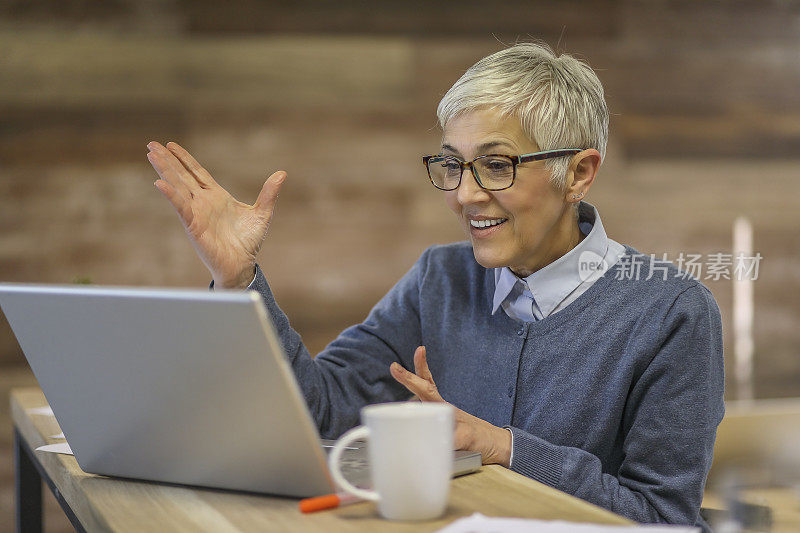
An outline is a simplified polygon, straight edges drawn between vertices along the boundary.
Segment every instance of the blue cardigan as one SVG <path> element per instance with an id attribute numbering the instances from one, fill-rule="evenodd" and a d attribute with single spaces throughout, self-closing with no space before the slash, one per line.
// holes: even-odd
<path id="1" fill-rule="evenodd" d="M 717 428 L 724 412 L 723 395 L 724 379 L 720 312 L 708 288 L 672 266 L 646 280 L 650 257 L 638 255 L 642 276 L 633 279 L 621 270 L 637 252 L 629 246 L 620 261 L 567 308 L 536 322 L 520 324 L 503 313 L 491 314 L 495 280 L 492 272 L 476 263 L 469 242 L 430 247 L 403 278 L 375 306 L 363 323 L 348 328 L 313 359 L 277 304 L 260 269 L 252 286 L 261 293 L 322 436 L 332 439 L 359 423 L 359 410 L 364 404 L 408 399 L 410 394 L 389 375 L 389 363 L 396 361 L 412 371 L 414 348 L 425 344 L 430 369 L 444 400 L 497 426 L 509 426 L 514 434 L 512 470 L 637 521 L 704 525 L 698 514 Z"/>

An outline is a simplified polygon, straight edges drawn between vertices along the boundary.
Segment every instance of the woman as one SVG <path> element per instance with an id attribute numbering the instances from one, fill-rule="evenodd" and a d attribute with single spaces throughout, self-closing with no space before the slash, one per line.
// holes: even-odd
<path id="1" fill-rule="evenodd" d="M 148 158 L 161 178 L 155 184 L 176 209 L 197 251 L 213 275 L 215 287 L 257 289 L 262 295 L 322 436 L 332 438 L 358 423 L 359 408 L 368 403 L 408 399 L 413 393 L 424 401 L 447 401 L 457 407 L 456 447 L 482 452 L 484 464 L 496 463 L 638 521 L 705 525 L 698 514 L 717 427 L 723 415 L 723 370 L 720 314 L 712 295 L 702 284 L 670 265 L 656 266 L 651 259 L 606 237 L 597 209 L 584 202 L 605 154 L 608 114 L 600 81 L 589 67 L 566 55 L 557 57 L 545 46 L 524 42 L 483 59 L 467 71 L 443 97 L 437 112 L 443 132 L 441 153 L 423 158 L 430 180 L 443 194 L 467 233 L 469 241 L 428 248 L 413 267 L 374 308 L 363 323 L 347 329 L 313 360 L 275 301 L 255 258 L 265 237 L 285 171 L 270 175 L 253 207 L 236 201 L 179 145 L 150 143 Z"/>

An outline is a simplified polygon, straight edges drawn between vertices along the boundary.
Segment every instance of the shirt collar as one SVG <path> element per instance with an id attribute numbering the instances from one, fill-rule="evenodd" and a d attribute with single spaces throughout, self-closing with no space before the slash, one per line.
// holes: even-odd
<path id="1" fill-rule="evenodd" d="M 547 316 L 572 292 L 585 281 L 579 268 L 580 257 L 587 252 L 592 252 L 601 258 L 605 257 L 608 247 L 608 239 L 597 210 L 594 206 L 582 201 L 579 205 L 579 228 L 586 236 L 577 246 L 561 257 L 525 278 L 518 278 L 508 267 L 494 268 L 495 286 L 492 309 L 492 314 L 496 313 L 502 304 L 511 294 L 514 287 L 520 284 L 531 292 L 543 316 Z"/>

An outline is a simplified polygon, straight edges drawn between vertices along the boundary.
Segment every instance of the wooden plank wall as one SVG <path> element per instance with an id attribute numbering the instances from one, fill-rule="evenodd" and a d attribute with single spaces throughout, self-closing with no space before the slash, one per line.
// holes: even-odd
<path id="1" fill-rule="evenodd" d="M 269 172 L 285 168 L 290 174 L 261 257 L 280 302 L 315 353 L 347 325 L 359 320 L 429 245 L 463 238 L 440 196 L 427 184 L 418 156 L 437 149 L 435 105 L 452 82 L 477 59 L 519 38 L 539 38 L 589 61 L 604 82 L 612 112 L 612 133 L 607 162 L 588 199 L 599 207 L 611 236 L 650 254 L 710 253 L 730 250 L 732 220 L 741 213 L 754 220 L 756 247 L 764 257 L 756 290 L 757 395 L 800 395 L 800 238 L 797 231 L 795 185 L 800 174 L 800 4 L 796 2 L 710 2 L 674 1 L 458 2 L 255 2 L 172 1 L 52 2 L 5 1 L 0 7 L 0 280 L 69 283 L 80 277 L 102 284 L 204 286 L 209 279 L 168 205 L 151 185 L 155 175 L 144 157 L 149 139 L 181 141 L 241 200 L 252 201 Z M 6 323 L 0 318 L 0 363 L 17 365 L 24 361 Z M 726 281 L 708 282 L 723 311 L 727 334 L 730 330 L 731 285 Z"/>

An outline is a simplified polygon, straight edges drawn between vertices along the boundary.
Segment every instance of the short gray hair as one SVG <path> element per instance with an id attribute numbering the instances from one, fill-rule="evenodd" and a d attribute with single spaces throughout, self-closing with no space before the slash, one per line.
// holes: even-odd
<path id="1" fill-rule="evenodd" d="M 517 44 L 483 58 L 474 65 L 452 86 L 439 103 L 437 114 L 442 129 L 452 119 L 461 114 L 482 107 L 493 107 L 500 110 L 503 115 L 519 117 L 524 132 L 543 150 L 574 148 L 586 149 L 595 148 L 605 157 L 608 133 L 608 112 L 602 85 L 593 70 L 585 63 L 567 54 L 556 56 L 546 44 L 527 42 Z M 564 190 L 569 157 L 562 157 L 545 161 L 551 171 L 553 185 Z"/>

